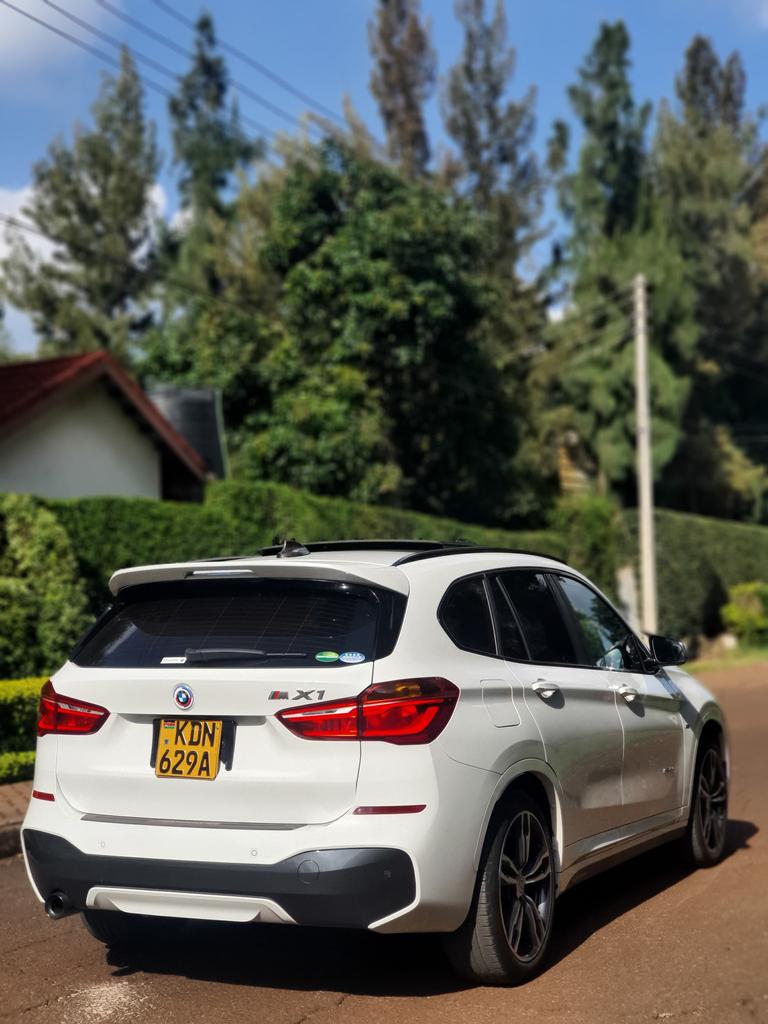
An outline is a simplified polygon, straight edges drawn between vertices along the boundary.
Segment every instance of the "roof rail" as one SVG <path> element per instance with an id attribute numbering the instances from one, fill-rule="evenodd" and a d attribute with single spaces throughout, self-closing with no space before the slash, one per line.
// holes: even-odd
<path id="1" fill-rule="evenodd" d="M 349 540 L 306 542 L 301 545 L 310 553 L 352 550 L 407 550 L 420 552 L 439 551 L 444 549 L 464 546 L 462 542 L 445 542 L 429 540 L 399 539 L 355 539 Z M 263 556 L 270 556 L 279 554 L 283 548 L 282 544 L 263 548 L 258 552 Z"/>
<path id="2" fill-rule="evenodd" d="M 491 547 L 475 546 L 469 547 L 461 545 L 446 545 L 438 550 L 432 550 L 420 551 L 404 556 L 396 561 L 393 565 L 397 566 L 425 559 L 450 555 L 467 554 L 500 553 L 522 555 L 540 558 L 545 558 L 566 565 L 566 561 L 550 554 L 526 550 L 501 547 Z"/>
<path id="3" fill-rule="evenodd" d="M 305 549 L 304 554 L 316 552 L 354 550 L 391 550 L 428 551 L 449 548 L 461 548 L 474 543 L 461 539 L 451 542 L 414 539 L 375 539 L 369 540 L 361 539 L 299 543 L 293 538 L 259 549 L 255 552 L 231 555 L 223 555 L 188 560 L 192 562 L 218 562 L 252 558 L 256 555 L 266 556 L 276 556 L 286 551 L 289 557 L 302 554 L 298 547 Z"/>

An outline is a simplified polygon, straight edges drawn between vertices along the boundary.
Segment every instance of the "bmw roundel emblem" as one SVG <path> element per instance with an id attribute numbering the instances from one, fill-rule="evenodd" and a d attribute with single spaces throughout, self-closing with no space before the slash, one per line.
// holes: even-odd
<path id="1" fill-rule="evenodd" d="M 194 698 L 192 691 L 187 686 L 179 685 L 173 690 L 173 698 L 176 705 L 182 710 L 187 710 L 192 706 Z"/>

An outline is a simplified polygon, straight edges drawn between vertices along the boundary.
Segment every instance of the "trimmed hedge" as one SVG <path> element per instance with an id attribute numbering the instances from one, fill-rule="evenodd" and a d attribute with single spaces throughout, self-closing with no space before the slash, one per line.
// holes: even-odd
<path id="1" fill-rule="evenodd" d="M 250 553 L 272 543 L 275 536 L 295 536 L 301 540 L 409 537 L 452 541 L 460 537 L 488 546 L 507 546 L 544 551 L 561 557 L 565 552 L 560 538 L 552 531 L 514 532 L 490 529 L 412 512 L 312 495 L 283 485 L 268 483 L 242 484 L 228 481 L 210 484 L 204 505 L 125 498 L 95 498 L 48 500 L 44 503 L 64 527 L 79 563 L 80 576 L 85 580 L 90 612 L 95 615 L 108 599 L 107 582 L 113 571 L 124 566 Z"/>
<path id="2" fill-rule="evenodd" d="M 562 553 L 562 543 L 555 533 L 548 531 L 509 531 L 484 527 L 401 509 L 370 505 L 338 498 L 320 497 L 282 485 L 271 483 L 242 483 L 228 481 L 214 483 L 208 486 L 205 507 L 216 510 L 234 524 L 235 533 L 241 552 L 250 552 L 272 543 L 276 536 L 294 536 L 303 541 L 330 539 L 401 538 L 453 541 L 462 538 L 484 545 L 544 549 L 556 555 Z"/>
<path id="3" fill-rule="evenodd" d="M 728 599 L 729 588 L 735 584 L 756 580 L 768 581 L 768 528 L 660 509 L 655 516 L 660 631 L 691 638 L 701 634 L 713 636 L 722 630 L 721 609 Z M 635 557 L 637 537 L 637 514 L 633 510 L 626 513 L 624 518 L 629 528 L 630 557 Z"/>
<path id="4" fill-rule="evenodd" d="M 35 751 L 28 751 L 0 754 L 0 784 L 8 784 L 32 779 L 34 775 Z"/>
<path id="5" fill-rule="evenodd" d="M 80 575 L 84 581 L 91 615 L 97 614 L 108 600 L 107 581 L 116 569 L 131 565 L 177 561 L 237 553 L 238 545 L 231 521 L 209 506 L 175 502 L 160 502 L 153 499 L 99 497 L 93 498 L 48 500 L 44 503 L 55 515 L 69 537 L 78 562 Z"/>
<path id="6" fill-rule="evenodd" d="M 35 677 L 25 679 L 0 681 L 0 754 L 28 751 L 35 745 L 37 716 L 40 691 L 46 677 Z"/>
<path id="7" fill-rule="evenodd" d="M 108 599 L 107 582 L 113 570 L 128 565 L 250 553 L 272 542 L 275 536 L 294 536 L 301 540 L 410 537 L 452 541 L 462 537 L 482 545 L 538 551 L 565 558 L 592 578 L 610 594 L 615 594 L 615 571 L 619 564 L 636 561 L 637 517 L 633 510 L 622 514 L 609 501 L 595 497 L 561 501 L 546 531 L 504 531 L 399 509 L 315 496 L 280 484 L 227 481 L 210 484 L 203 505 L 120 498 L 45 500 L 13 495 L 0 496 L 0 675 L 28 675 L 57 667 L 84 620 L 84 610 L 93 617 Z M 713 635 L 722 628 L 721 611 L 731 585 L 754 580 L 768 581 L 768 528 L 661 510 L 656 516 L 660 615 L 659 629 L 682 636 Z"/>

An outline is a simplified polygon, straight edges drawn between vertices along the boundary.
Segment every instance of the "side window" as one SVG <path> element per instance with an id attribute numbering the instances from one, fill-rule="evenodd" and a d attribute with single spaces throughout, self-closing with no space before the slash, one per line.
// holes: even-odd
<path id="1" fill-rule="evenodd" d="M 635 640 L 627 626 L 606 602 L 590 588 L 580 582 L 569 577 L 559 576 L 559 582 L 567 600 L 576 617 L 581 635 L 583 649 L 587 666 L 615 670 L 642 670 Z"/>
<path id="2" fill-rule="evenodd" d="M 495 656 L 496 652 L 489 606 L 482 577 L 472 577 L 453 584 L 448 591 L 440 609 L 440 622 L 449 636 L 457 646 L 471 651 Z"/>
<path id="3" fill-rule="evenodd" d="M 494 577 L 491 581 L 491 591 L 493 599 L 499 636 L 500 652 L 504 657 L 519 661 L 529 661 L 527 649 L 515 613 L 508 595 L 501 584 L 498 578 Z"/>
<path id="4" fill-rule="evenodd" d="M 511 570 L 500 575 L 502 584 L 517 614 L 532 661 L 553 664 L 575 664 L 577 660 L 572 640 L 555 596 L 549 586 L 545 575 L 531 570 Z"/>

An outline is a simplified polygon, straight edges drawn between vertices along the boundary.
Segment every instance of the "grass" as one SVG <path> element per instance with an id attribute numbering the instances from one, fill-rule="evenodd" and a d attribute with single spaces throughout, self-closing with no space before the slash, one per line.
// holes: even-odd
<path id="1" fill-rule="evenodd" d="M 695 675 L 701 673 L 726 670 L 733 667 L 764 662 L 768 662 L 768 647 L 739 647 L 728 653 L 715 658 L 709 658 L 697 659 L 684 666 L 685 670 Z"/>

